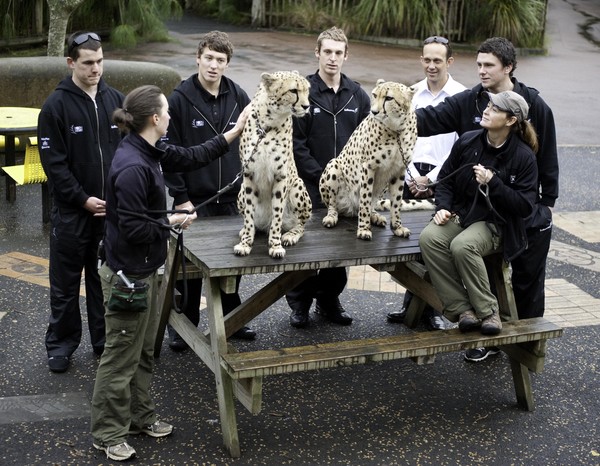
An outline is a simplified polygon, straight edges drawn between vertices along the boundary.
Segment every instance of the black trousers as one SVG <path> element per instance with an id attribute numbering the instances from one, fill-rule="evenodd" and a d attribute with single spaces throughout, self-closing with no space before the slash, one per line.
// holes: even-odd
<path id="1" fill-rule="evenodd" d="M 345 267 L 336 267 L 338 268 L 321 269 L 286 294 L 286 299 L 290 307 L 294 310 L 299 310 L 307 313 L 314 299 L 325 302 L 337 300 L 347 284 L 347 273 Z"/>
<path id="2" fill-rule="evenodd" d="M 541 229 L 527 229 L 528 248 L 512 262 L 512 283 L 519 319 L 543 317 L 545 308 L 545 286 L 546 264 L 552 233 L 552 226 Z"/>
<path id="3" fill-rule="evenodd" d="M 103 234 L 104 220 L 96 217 L 82 209 L 73 209 L 54 206 L 51 217 L 52 225 L 50 240 L 49 272 L 50 290 L 50 303 L 51 311 L 45 341 L 48 356 L 71 356 L 80 344 L 82 333 L 82 320 L 80 310 L 80 291 L 82 271 L 85 271 L 86 306 L 89 332 L 92 346 L 95 352 L 100 353 L 104 350 L 105 336 L 104 310 L 102 290 L 97 268 L 97 248 Z"/>

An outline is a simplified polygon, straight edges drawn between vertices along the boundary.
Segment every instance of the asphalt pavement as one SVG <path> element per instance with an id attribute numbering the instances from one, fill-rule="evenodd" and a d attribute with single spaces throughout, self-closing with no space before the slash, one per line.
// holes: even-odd
<path id="1" fill-rule="evenodd" d="M 600 210 L 596 182 L 600 167 L 599 94 L 593 89 L 600 72 L 600 2 L 588 0 L 549 0 L 547 56 L 520 56 L 516 75 L 527 84 L 538 88 L 556 116 L 561 166 L 561 193 L 555 209 L 555 226 L 547 276 L 548 318 L 565 325 L 564 337 L 549 342 L 544 373 L 532 376 L 536 409 L 528 413 L 517 408 L 508 358 L 503 353 L 478 364 L 466 364 L 458 353 L 439 356 L 434 365 L 420 366 L 405 360 L 269 377 L 263 382 L 263 412 L 253 417 L 238 404 L 237 415 L 242 457 L 232 460 L 223 449 L 214 378 L 192 352 L 174 353 L 164 344 L 155 372 L 153 391 L 159 415 L 176 426 L 172 436 L 162 439 L 135 437 L 130 440 L 139 456 L 129 464 L 150 465 L 499 465 L 600 465 L 600 379 L 599 375 L 600 347 L 600 235 L 597 231 Z M 67 373 L 49 373 L 43 341 L 48 317 L 47 261 L 49 227 L 41 222 L 40 185 L 17 187 L 17 202 L 9 205 L 0 179 L 0 394 L 0 465 L 110 465 L 103 454 L 93 449 L 89 432 L 89 407 L 97 364 L 86 333 Z M 306 74 L 315 71 L 314 36 L 234 28 L 186 14 L 182 21 L 169 23 L 174 41 L 166 44 L 148 44 L 127 52 L 105 51 L 105 57 L 155 61 L 175 67 L 184 78 L 195 71 L 194 55 L 200 33 L 213 29 L 226 29 L 237 47 L 228 74 L 252 95 L 261 72 L 295 68 Z M 381 285 L 373 287 L 353 281 L 341 299 L 356 321 L 342 329 L 313 317 L 311 328 L 298 331 L 289 327 L 287 306 L 281 299 L 252 323 L 259 335 L 255 342 L 233 343 L 241 350 L 288 346 L 316 341 L 389 335 L 410 330 L 385 322 L 385 313 L 400 306 L 402 295 Z M 406 82 L 420 80 L 419 50 L 352 42 L 345 71 L 368 88 L 380 77 Z M 476 72 L 473 51 L 459 50 L 452 74 L 466 85 L 476 84 Z M 248 296 L 270 277 L 258 276 L 242 280 L 242 296 Z"/>

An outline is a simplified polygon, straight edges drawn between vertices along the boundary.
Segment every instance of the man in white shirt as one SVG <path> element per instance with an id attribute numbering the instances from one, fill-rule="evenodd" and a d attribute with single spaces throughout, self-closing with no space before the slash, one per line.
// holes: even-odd
<path id="1" fill-rule="evenodd" d="M 426 78 L 414 85 L 417 89 L 413 99 L 414 109 L 423 108 L 430 105 L 434 106 L 443 101 L 446 97 L 463 91 L 467 88 L 452 78 L 448 71 L 454 60 L 450 43 L 445 37 L 433 36 L 423 40 L 423 53 L 420 59 Z M 422 190 L 423 186 L 437 181 L 437 176 L 453 145 L 458 136 L 456 132 L 427 137 L 419 137 L 416 143 L 412 160 L 408 167 L 403 199 L 434 197 L 433 189 Z M 441 330 L 445 328 L 444 320 L 438 313 L 428 306 L 425 310 L 424 317 L 426 326 L 432 330 Z M 389 322 L 403 322 L 412 294 L 407 290 L 401 310 L 388 313 L 387 317 Z"/>

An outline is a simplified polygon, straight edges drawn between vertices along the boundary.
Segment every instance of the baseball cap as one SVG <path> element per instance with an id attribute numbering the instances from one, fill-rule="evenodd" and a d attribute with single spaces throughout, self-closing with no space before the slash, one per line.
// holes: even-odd
<path id="1" fill-rule="evenodd" d="M 516 117 L 519 122 L 521 122 L 527 119 L 529 107 L 525 99 L 517 93 L 513 91 L 505 91 L 495 94 L 487 93 L 493 105 L 497 107 L 501 110 L 510 113 Z"/>

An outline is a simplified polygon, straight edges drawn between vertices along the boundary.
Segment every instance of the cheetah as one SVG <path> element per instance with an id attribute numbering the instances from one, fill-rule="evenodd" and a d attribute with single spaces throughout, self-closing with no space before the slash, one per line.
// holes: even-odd
<path id="1" fill-rule="evenodd" d="M 379 79 L 372 93 L 371 111 L 354 132 L 338 157 L 328 162 L 320 179 L 319 188 L 322 199 L 327 208 L 327 213 L 321 222 L 325 227 L 332 228 L 337 224 L 338 214 L 350 217 L 358 215 L 357 238 L 365 240 L 372 240 L 371 224 L 385 227 L 387 222 L 385 217 L 376 211 L 382 195 L 387 190 L 390 201 L 390 226 L 395 236 L 409 237 L 411 231 L 402 225 L 400 213 L 402 202 L 402 194 L 406 168 L 410 162 L 417 137 L 416 117 L 411 102 L 415 89 L 399 83 L 389 82 Z"/>
<path id="2" fill-rule="evenodd" d="M 296 244 L 304 234 L 306 222 L 311 218 L 312 204 L 305 185 L 298 175 L 293 153 L 292 128 L 292 116 L 303 117 L 309 109 L 309 82 L 296 71 L 280 71 L 273 73 L 262 73 L 259 87 L 250 104 L 251 112 L 240 138 L 240 153 L 243 176 L 242 184 L 238 197 L 238 208 L 244 220 L 243 227 L 239 233 L 240 241 L 234 248 L 234 253 L 239 256 L 250 255 L 256 230 L 268 232 L 269 255 L 274 258 L 283 258 L 286 252 L 284 246 L 291 246 Z"/>

